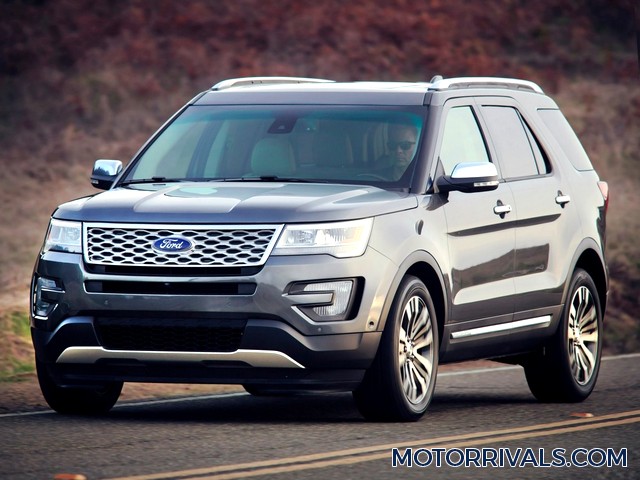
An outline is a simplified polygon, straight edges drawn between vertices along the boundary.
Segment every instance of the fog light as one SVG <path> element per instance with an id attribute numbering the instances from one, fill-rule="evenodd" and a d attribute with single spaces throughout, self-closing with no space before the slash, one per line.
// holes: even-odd
<path id="1" fill-rule="evenodd" d="M 33 315 L 36 317 L 48 317 L 53 310 L 64 291 L 60 288 L 58 286 L 55 280 L 43 277 L 38 277 L 35 283 L 33 295 Z"/>
<path id="2" fill-rule="evenodd" d="M 350 279 L 341 279 L 304 283 L 296 283 L 291 286 L 285 296 L 289 298 L 292 303 L 292 308 L 300 314 L 313 321 L 319 322 L 342 321 L 353 317 L 354 313 L 357 309 L 357 300 L 359 296 L 361 279 L 352 278 Z"/>
<path id="3" fill-rule="evenodd" d="M 353 281 L 337 281 L 333 282 L 315 283 L 306 285 L 303 291 L 308 292 L 329 292 L 333 293 L 332 304 L 313 307 L 312 309 L 316 314 L 322 317 L 344 315 L 348 308 L 353 285 Z"/>

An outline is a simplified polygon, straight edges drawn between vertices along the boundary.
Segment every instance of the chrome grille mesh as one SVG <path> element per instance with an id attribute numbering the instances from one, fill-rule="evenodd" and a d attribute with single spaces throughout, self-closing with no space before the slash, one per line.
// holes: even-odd
<path id="1" fill-rule="evenodd" d="M 85 262 L 95 265 L 141 266 L 257 266 L 265 263 L 283 226 L 271 225 L 230 226 L 205 226 L 189 227 L 174 225 L 86 224 L 84 234 Z M 190 250 L 181 252 L 161 252 L 153 248 L 154 242 L 167 237 L 181 237 L 189 240 L 194 245 Z"/>

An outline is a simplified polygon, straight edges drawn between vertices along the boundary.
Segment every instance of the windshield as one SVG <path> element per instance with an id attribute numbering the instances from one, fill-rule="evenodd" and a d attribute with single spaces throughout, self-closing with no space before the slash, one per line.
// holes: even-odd
<path id="1" fill-rule="evenodd" d="M 409 111 L 396 108 L 352 106 L 190 106 L 159 135 L 145 150 L 119 184 L 180 181 L 299 181 L 368 184 L 389 188 L 408 188 L 419 148 L 423 122 L 421 110 Z"/>

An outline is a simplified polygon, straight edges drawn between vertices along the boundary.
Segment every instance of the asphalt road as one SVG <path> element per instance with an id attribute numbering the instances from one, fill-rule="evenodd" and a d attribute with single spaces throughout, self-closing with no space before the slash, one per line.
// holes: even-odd
<path id="1" fill-rule="evenodd" d="M 532 398 L 520 367 L 440 372 L 435 397 L 427 415 L 419 422 L 410 424 L 368 423 L 361 419 L 349 394 L 280 398 L 259 398 L 239 394 L 117 405 L 107 417 L 95 418 L 64 416 L 49 412 L 0 415 L 0 479 L 52 479 L 60 473 L 83 474 L 88 480 L 103 479 L 137 480 L 188 479 L 193 480 L 247 478 L 307 479 L 418 478 L 441 479 L 484 478 L 499 479 L 640 478 L 640 354 L 605 359 L 594 394 L 582 404 L 539 404 Z"/>

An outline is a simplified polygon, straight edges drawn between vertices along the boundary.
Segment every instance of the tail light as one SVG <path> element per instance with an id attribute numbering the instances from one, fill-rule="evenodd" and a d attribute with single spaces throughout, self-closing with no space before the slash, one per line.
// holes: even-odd
<path id="1" fill-rule="evenodd" d="M 605 213 L 606 213 L 608 209 L 609 199 L 609 192 L 608 183 L 604 181 L 598 181 L 598 186 L 600 190 L 604 200 L 605 205 Z"/>

